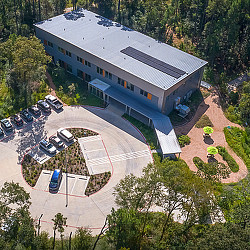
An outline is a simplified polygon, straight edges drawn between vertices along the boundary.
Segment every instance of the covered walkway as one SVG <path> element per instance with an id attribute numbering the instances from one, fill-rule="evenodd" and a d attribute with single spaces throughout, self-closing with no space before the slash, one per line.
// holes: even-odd
<path id="1" fill-rule="evenodd" d="M 90 88 L 95 88 L 94 92 L 100 92 L 104 93 L 98 96 L 103 96 L 103 99 L 108 103 L 113 100 L 124 105 L 124 110 L 128 115 L 135 116 L 134 114 L 137 113 L 142 116 L 146 119 L 149 126 L 153 126 L 157 135 L 159 144 L 161 148 L 163 155 L 170 155 L 178 153 L 182 153 L 175 133 L 170 120 L 168 117 L 156 110 L 150 107 L 145 104 L 140 102 L 125 94 L 117 89 L 112 87 L 106 83 L 98 79 L 95 79 L 89 82 Z"/>

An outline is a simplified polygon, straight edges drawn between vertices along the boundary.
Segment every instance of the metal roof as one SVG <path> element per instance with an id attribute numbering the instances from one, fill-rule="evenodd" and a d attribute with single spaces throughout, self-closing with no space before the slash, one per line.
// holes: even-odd
<path id="1" fill-rule="evenodd" d="M 35 26 L 41 29 L 92 54 L 113 65 L 164 90 L 168 89 L 191 74 L 207 64 L 207 62 L 198 58 L 152 38 L 91 12 L 80 8 L 79 10 L 63 14 L 35 24 Z M 174 67 L 186 73 L 177 79 L 174 77 L 120 52 L 127 47 L 131 47 Z"/>
<path id="2" fill-rule="evenodd" d="M 179 153 L 181 153 L 181 149 L 178 142 L 177 138 L 170 120 L 168 116 L 164 115 L 158 111 L 153 109 L 147 105 L 143 104 L 131 97 L 127 95 L 115 88 L 110 86 L 105 89 L 104 93 L 121 103 L 130 107 L 134 110 L 146 117 L 152 120 L 160 146 L 164 155 Z M 95 79 L 88 83 L 98 88 L 97 81 L 101 86 L 105 85 L 109 85 L 99 79 Z"/>

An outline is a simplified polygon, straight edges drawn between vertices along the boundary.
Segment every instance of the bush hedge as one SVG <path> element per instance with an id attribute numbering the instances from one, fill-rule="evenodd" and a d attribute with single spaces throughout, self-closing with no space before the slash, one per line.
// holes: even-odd
<path id="1" fill-rule="evenodd" d="M 226 165 L 220 162 L 214 161 L 215 162 L 204 163 L 202 159 L 198 157 L 194 157 L 193 160 L 194 163 L 198 169 L 197 175 L 198 173 L 198 175 L 207 179 L 219 182 L 222 178 L 224 179 L 229 177 L 230 171 Z"/>
<path id="2" fill-rule="evenodd" d="M 218 152 L 223 158 L 227 163 L 232 172 L 238 172 L 239 170 L 239 166 L 232 156 L 229 154 L 225 148 L 226 147 L 218 146 L 217 145 Z"/>
<path id="3" fill-rule="evenodd" d="M 185 147 L 183 146 L 190 144 L 190 137 L 186 135 L 179 135 L 178 138 L 179 143 L 181 147 Z"/>
<path id="4" fill-rule="evenodd" d="M 195 125 L 195 127 L 199 128 L 203 128 L 207 126 L 213 127 L 213 124 L 207 115 L 203 115 Z"/>
<path id="5" fill-rule="evenodd" d="M 242 158 L 248 169 L 250 169 L 250 130 L 249 128 L 245 130 L 235 127 L 228 128 L 226 127 L 225 126 L 224 131 L 225 137 L 228 144 L 238 156 Z"/>

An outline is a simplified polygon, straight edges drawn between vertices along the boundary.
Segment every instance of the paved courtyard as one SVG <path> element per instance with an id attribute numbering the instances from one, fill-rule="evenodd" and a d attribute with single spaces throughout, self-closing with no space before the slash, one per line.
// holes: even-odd
<path id="1" fill-rule="evenodd" d="M 142 175 L 142 168 L 148 164 L 152 159 L 151 153 L 141 134 L 128 122 L 110 111 L 97 108 L 71 107 L 67 106 L 62 113 L 53 112 L 48 116 L 43 116 L 35 121 L 5 138 L 0 141 L 0 167 L 1 171 L 0 182 L 1 187 L 5 181 L 10 181 L 19 182 L 31 196 L 32 204 L 30 210 L 33 217 L 37 219 L 43 214 L 41 221 L 41 229 L 48 231 L 52 236 L 53 224 L 52 220 L 57 212 L 61 212 L 67 219 L 67 226 L 64 233 L 67 235 L 78 227 L 88 227 L 92 230 L 93 234 L 98 234 L 104 222 L 107 215 L 115 205 L 113 191 L 114 186 L 126 175 L 132 173 L 137 176 Z M 35 187 L 31 188 L 25 181 L 22 175 L 21 168 L 21 161 L 26 153 L 33 152 L 41 139 L 51 137 L 60 127 L 69 128 L 74 127 L 90 129 L 100 134 L 90 139 L 81 138 L 79 142 L 83 151 L 90 173 L 94 173 L 106 171 L 111 171 L 111 176 L 110 181 L 98 192 L 88 197 L 84 195 L 84 190 L 88 181 L 86 177 L 75 175 L 63 175 L 62 181 L 59 192 L 55 194 L 48 193 L 48 188 L 51 172 L 47 170 L 43 171 Z"/>
<path id="2" fill-rule="evenodd" d="M 242 159 L 236 155 L 236 154 L 228 145 L 225 138 L 224 134 L 223 129 L 228 126 L 233 126 L 240 127 L 239 125 L 231 122 L 225 117 L 219 102 L 219 98 L 217 93 L 214 89 L 209 97 L 206 98 L 204 103 L 199 106 L 197 111 L 193 119 L 189 123 L 179 127 L 175 128 L 176 134 L 187 134 L 191 139 L 191 143 L 183 148 L 182 149 L 181 158 L 185 160 L 191 170 L 195 172 L 198 170 L 193 161 L 193 157 L 197 156 L 201 158 L 204 162 L 207 162 L 207 146 L 222 146 L 226 148 L 229 153 L 235 160 L 239 166 L 239 171 L 235 173 L 232 172 L 228 178 L 220 180 L 223 183 L 227 183 L 238 182 L 247 176 L 248 170 Z M 197 128 L 194 126 L 203 113 L 209 117 L 212 122 L 214 126 L 214 131 L 211 136 L 211 140 L 207 141 L 203 139 L 203 132 L 202 128 Z M 226 164 L 218 153 L 215 157 L 215 159 Z M 205 113 L 203 111 L 205 106 L 207 106 Z"/>

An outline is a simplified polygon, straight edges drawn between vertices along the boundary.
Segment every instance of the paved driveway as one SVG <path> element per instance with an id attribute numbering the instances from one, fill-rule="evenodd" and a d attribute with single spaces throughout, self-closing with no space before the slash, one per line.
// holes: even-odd
<path id="1" fill-rule="evenodd" d="M 41 228 L 47 231 L 52 235 L 52 219 L 56 213 L 61 212 L 67 219 L 68 226 L 65 230 L 66 235 L 78 227 L 88 227 L 92 229 L 93 235 L 99 233 L 100 229 L 103 225 L 106 215 L 110 213 L 111 208 L 115 206 L 113 192 L 113 187 L 126 175 L 132 173 L 138 176 L 142 174 L 142 168 L 152 161 L 151 153 L 139 132 L 129 123 L 117 115 L 109 111 L 96 108 L 70 107 L 64 107 L 64 111 L 60 113 L 53 112 L 48 116 L 44 116 L 8 137 L 0 142 L 0 167 L 1 171 L 0 180 L 0 186 L 6 181 L 13 181 L 18 182 L 30 193 L 32 203 L 30 211 L 34 218 L 39 218 L 42 213 Z M 95 146 L 93 147 L 94 143 L 83 142 L 83 146 L 86 149 L 84 153 L 89 159 L 87 160 L 94 173 L 103 169 L 111 171 L 112 175 L 110 180 L 106 186 L 98 192 L 88 197 L 84 196 L 83 185 L 84 180 L 79 179 L 79 177 L 69 178 L 67 190 L 64 180 L 58 194 L 52 194 L 48 192 L 48 187 L 46 183 L 49 179 L 49 174 L 42 174 L 43 182 L 38 181 L 36 188 L 31 188 L 24 180 L 21 173 L 21 162 L 25 153 L 37 145 L 42 138 L 46 138 L 54 134 L 61 127 L 79 127 L 94 130 L 100 134 Z M 101 165 L 105 161 L 105 167 Z"/>

